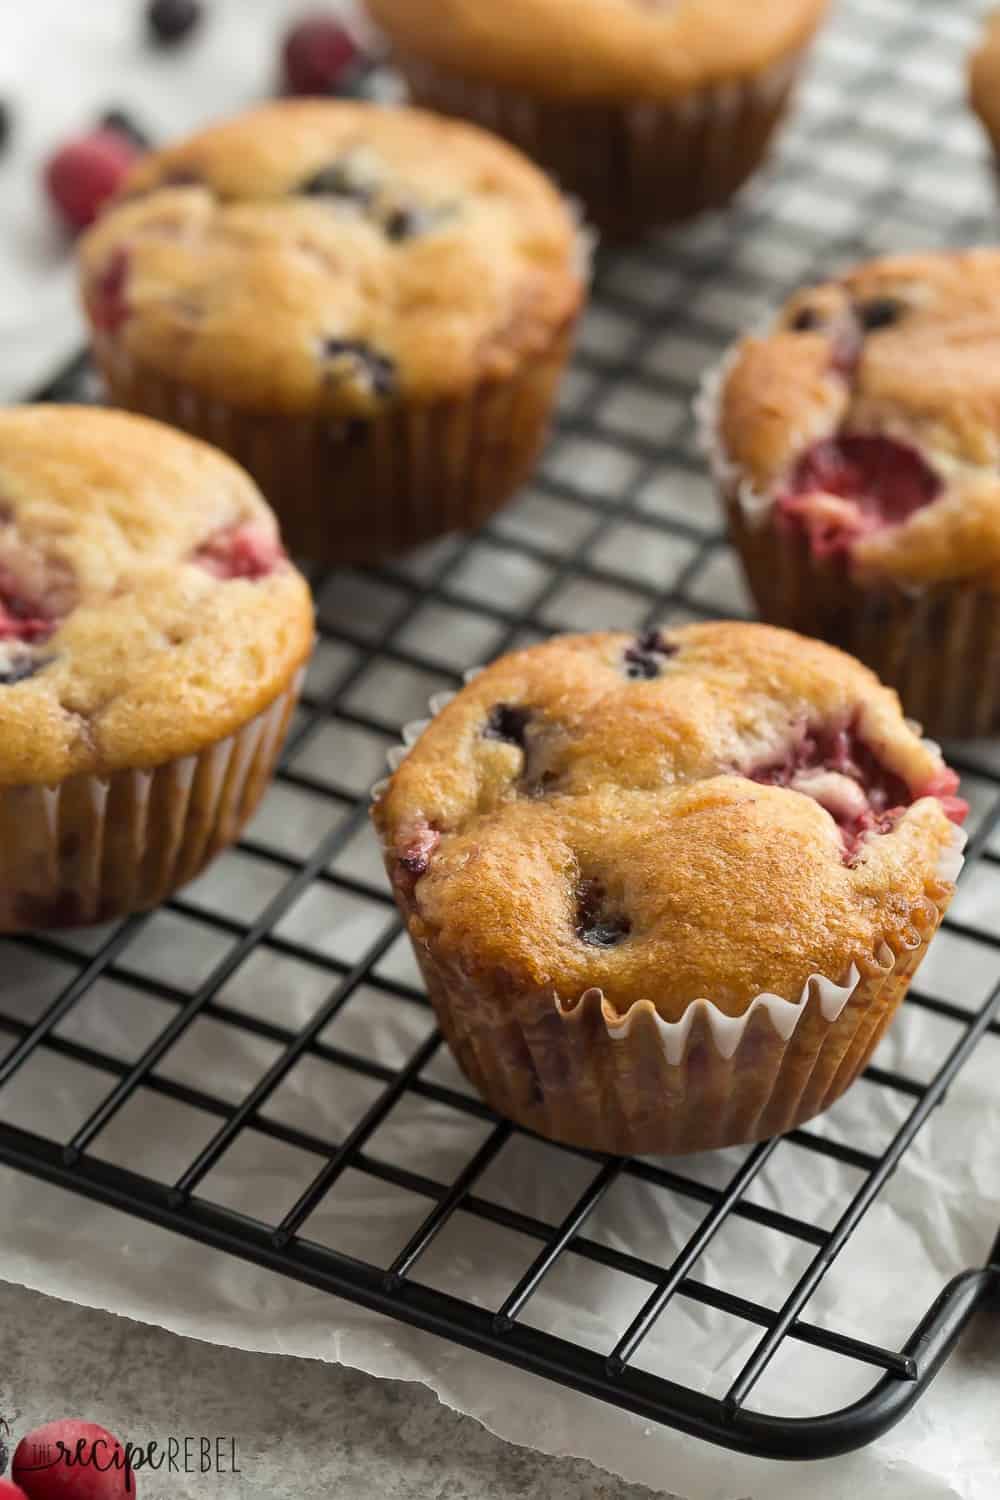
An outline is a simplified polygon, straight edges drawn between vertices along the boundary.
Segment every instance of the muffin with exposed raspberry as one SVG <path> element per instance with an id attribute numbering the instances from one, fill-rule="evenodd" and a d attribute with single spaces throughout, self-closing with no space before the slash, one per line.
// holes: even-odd
<path id="1" fill-rule="evenodd" d="M 298 692 L 299 678 L 313 641 L 312 603 L 305 582 L 285 558 L 273 517 L 249 478 L 225 456 L 160 424 L 124 414 L 53 405 L 0 411 L 0 928 L 0 932 L 100 922 L 154 906 L 199 872 L 209 859 L 237 836 L 267 786 Z"/>
<path id="2" fill-rule="evenodd" d="M 277 103 L 221 124 L 143 159 L 128 178 L 123 197 L 105 213 L 81 244 L 82 288 L 96 355 L 115 403 L 161 417 L 215 443 L 245 464 L 278 512 L 289 548 L 320 561 L 371 560 L 442 533 L 476 526 L 510 496 L 535 463 L 586 288 L 579 229 L 560 195 L 539 171 L 509 147 L 477 130 L 417 112 L 345 101 L 300 100 Z"/>
<path id="3" fill-rule="evenodd" d="M 384 29 L 416 103 L 496 129 L 550 170 L 562 187 L 583 199 L 589 217 L 610 237 L 627 238 L 723 204 L 760 165 L 787 105 L 796 76 L 827 9 L 828 0 L 754 0 L 751 16 L 743 0 L 452 0 L 366 0 L 371 15 Z"/>
<path id="4" fill-rule="evenodd" d="M 889 1023 L 947 907 L 961 863 L 963 804 L 941 754 L 903 719 L 897 696 L 856 661 L 829 646 L 766 626 L 714 622 L 632 636 L 611 633 L 562 637 L 503 658 L 476 677 L 433 718 L 377 796 L 373 809 L 392 885 L 444 1033 L 465 1071 L 491 1105 L 518 1123 L 560 1141 L 616 1153 L 687 1152 L 759 1139 L 793 1127 L 830 1105 L 857 1076 Z"/>
<path id="5" fill-rule="evenodd" d="M 754 597 L 765 620 L 823 637 L 857 655 L 900 692 L 905 709 L 938 736 L 986 734 L 1000 726 L 1000 472 L 1000 251 L 899 256 L 873 261 L 834 281 L 800 291 L 788 302 L 769 333 L 742 341 L 706 390 L 702 413 L 705 435 Z"/>

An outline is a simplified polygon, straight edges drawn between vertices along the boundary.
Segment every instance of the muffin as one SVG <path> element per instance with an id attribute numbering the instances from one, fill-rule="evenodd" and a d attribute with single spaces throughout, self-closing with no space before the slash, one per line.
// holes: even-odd
<path id="1" fill-rule="evenodd" d="M 476 527 L 509 497 L 535 464 L 585 288 L 580 232 L 568 208 L 542 174 L 509 147 L 477 130 L 416 112 L 341 101 L 284 101 L 227 122 L 141 160 L 118 201 L 82 241 L 82 291 L 98 360 L 115 403 L 168 420 L 224 448 L 248 469 L 278 512 L 289 549 L 325 563 L 372 560 L 451 530 Z"/>
<path id="2" fill-rule="evenodd" d="M 902 717 L 897 697 L 860 664 L 829 646 L 761 625 L 710 623 L 631 636 L 609 633 L 568 636 L 505 657 L 474 678 L 428 725 L 378 794 L 373 809 L 390 879 L 444 1034 L 467 1075 L 493 1107 L 519 1124 L 561 1142 L 613 1153 L 683 1153 L 760 1139 L 796 1126 L 830 1105 L 859 1073 L 889 1023 L 948 905 L 961 862 L 963 803 L 954 796 L 958 779 Z"/>
<path id="3" fill-rule="evenodd" d="M 969 84 L 970 100 L 973 108 L 979 116 L 996 153 L 1000 157 L 1000 9 L 988 15 L 981 39 L 970 59 Z"/>
<path id="4" fill-rule="evenodd" d="M 751 24 L 743 0 L 414 0 L 367 0 L 368 10 L 385 31 L 416 103 L 474 120 L 504 135 L 549 169 L 564 189 L 581 197 L 590 218 L 611 238 L 625 239 L 723 204 L 761 163 L 809 45 L 827 9 L 827 0 L 755 0 Z"/>
<path id="5" fill-rule="evenodd" d="M 1000 719 L 1000 251 L 982 251 L 884 258 L 791 297 L 769 334 L 743 340 L 707 389 L 701 412 L 705 436 L 753 594 L 763 619 L 825 638 L 857 655 L 900 693 L 906 710 L 937 736 L 989 734 Z"/>
<path id="6" fill-rule="evenodd" d="M 100 922 L 154 906 L 191 878 L 239 832 L 261 797 L 280 749 L 314 634 L 308 587 L 285 558 L 273 517 L 248 477 L 223 455 L 162 425 L 121 413 L 51 406 L 0 411 L 0 913 L 0 933 Z"/>

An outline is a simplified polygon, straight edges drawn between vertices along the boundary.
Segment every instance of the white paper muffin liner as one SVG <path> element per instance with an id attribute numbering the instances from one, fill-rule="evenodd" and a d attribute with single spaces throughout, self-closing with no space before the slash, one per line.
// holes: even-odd
<path id="1" fill-rule="evenodd" d="M 727 518 L 730 538 L 739 555 L 761 619 L 823 639 L 855 655 L 898 692 L 906 711 L 940 738 L 964 738 L 995 733 L 1000 727 L 1000 590 L 969 578 L 922 586 L 904 580 L 859 578 L 841 557 L 817 558 L 804 534 L 774 523 L 774 498 L 760 493 L 726 452 L 720 421 L 722 391 L 739 349 L 738 343 L 704 377 L 694 405 L 698 443 L 707 459 Z M 820 434 L 802 431 L 795 446 L 804 447 Z"/>
<path id="2" fill-rule="evenodd" d="M 762 163 L 809 48 L 785 55 L 751 78 L 702 86 L 674 100 L 593 101 L 544 97 L 512 86 L 467 77 L 396 48 L 394 61 L 406 79 L 413 102 L 451 116 L 470 120 L 508 139 L 550 171 L 565 190 L 579 196 L 601 233 L 617 239 L 633 238 L 655 227 L 678 222 L 725 203 Z"/>
<path id="3" fill-rule="evenodd" d="M 197 875 L 217 853 L 233 842 L 256 808 L 270 780 L 304 677 L 300 671 L 290 687 L 236 733 L 194 754 L 178 758 L 156 767 L 119 770 L 107 776 L 79 775 L 54 786 L 33 785 L 0 787 L 0 933 L 101 923 L 156 906 Z"/>
<path id="4" fill-rule="evenodd" d="M 708 997 L 695 999 L 673 1023 L 661 1017 L 651 999 L 641 999 L 619 1014 L 600 988 L 590 987 L 575 999 L 544 991 L 529 995 L 503 990 L 502 978 L 472 975 L 422 942 L 414 949 L 445 1037 L 469 1077 L 495 1109 L 541 1134 L 576 1145 L 625 1154 L 691 1152 L 758 1139 L 793 1128 L 832 1104 L 861 1071 L 895 1013 L 948 905 L 964 861 L 965 832 L 955 827 L 906 929 L 890 931 L 870 955 L 859 956 L 840 977 L 811 973 L 795 1001 L 764 990 L 753 997 L 741 1015 L 730 1016 Z M 396 770 L 432 720 L 456 695 L 448 691 L 430 699 L 430 716 L 404 725 L 402 743 L 389 751 L 389 768 Z M 404 919 L 414 915 L 413 893 L 395 879 L 394 863 L 386 850 L 389 875 Z M 389 784 L 385 777 L 372 790 L 377 803 Z M 464 674 L 469 682 L 482 668 Z"/>

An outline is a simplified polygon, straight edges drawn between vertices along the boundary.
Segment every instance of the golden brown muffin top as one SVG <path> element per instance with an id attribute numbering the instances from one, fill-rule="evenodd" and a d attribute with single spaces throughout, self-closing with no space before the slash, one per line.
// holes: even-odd
<path id="1" fill-rule="evenodd" d="M 952 796 L 958 780 L 903 718 L 897 696 L 855 660 L 831 647 L 759 624 L 711 623 L 630 636 L 612 633 L 562 637 L 503 658 L 476 677 L 426 728 L 373 807 L 391 878 L 411 912 L 410 933 L 470 973 L 503 971 L 515 990 L 549 990 L 565 1004 L 596 985 L 619 1014 L 645 997 L 671 1022 L 699 997 L 736 1016 L 762 991 L 796 1002 L 814 972 L 838 982 L 906 929 L 938 880 L 964 806 Z"/>
<path id="2" fill-rule="evenodd" d="M 198 751 L 236 731 L 279 696 L 312 648 L 313 618 L 309 588 L 281 551 L 276 522 L 246 473 L 218 451 L 158 423 L 121 413 L 72 407 L 36 407 L 0 410 L 0 785 L 53 783 L 74 774 L 149 768 Z"/>
<path id="3" fill-rule="evenodd" d="M 750 18 L 746 0 L 367 0 L 367 9 L 402 54 L 439 64 L 474 79 L 522 88 L 545 97 L 615 99 L 672 98 L 717 82 L 745 80 L 808 43 L 826 13 L 829 0 L 753 0 Z"/>
<path id="4" fill-rule="evenodd" d="M 340 101 L 301 100 L 276 103 L 225 122 L 142 159 L 128 179 L 124 195 L 84 238 L 81 251 L 82 292 L 97 334 L 114 337 L 140 364 L 239 408 L 367 417 L 397 396 L 427 402 L 465 392 L 479 380 L 507 376 L 524 360 L 544 350 L 578 310 L 585 291 L 578 230 L 564 201 L 546 177 L 517 151 L 478 129 L 421 112 Z"/>
<path id="5" fill-rule="evenodd" d="M 779 518 L 803 525 L 820 553 L 846 552 L 854 569 L 919 584 L 960 579 L 1000 581 L 1000 250 L 953 252 L 872 260 L 836 280 L 800 291 L 787 302 L 770 334 L 742 341 L 724 378 L 717 413 L 722 455 Z"/>
<path id="6" fill-rule="evenodd" d="M 1000 141 L 1000 10 L 995 10 L 987 17 L 982 37 L 970 58 L 970 71 L 969 78 L 971 103 L 982 119 L 992 137 Z"/>

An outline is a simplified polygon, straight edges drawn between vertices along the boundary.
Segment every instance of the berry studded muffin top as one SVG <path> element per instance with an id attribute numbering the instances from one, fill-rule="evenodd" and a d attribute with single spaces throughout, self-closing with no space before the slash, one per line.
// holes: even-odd
<path id="1" fill-rule="evenodd" d="M 919 584 L 958 579 L 1000 580 L 1000 251 L 979 251 L 886 258 L 863 265 L 841 279 L 803 290 L 789 301 L 769 335 L 744 340 L 723 380 L 718 413 L 721 453 L 750 488 L 750 509 L 773 510 L 780 525 L 802 529 L 818 556 L 845 556 L 855 570 Z"/>
<path id="2" fill-rule="evenodd" d="M 435 62 L 470 77 L 522 88 L 548 97 L 667 99 L 713 83 L 740 80 L 805 45 L 824 16 L 829 0 L 752 0 L 752 21 L 748 20 L 747 0 L 366 0 L 369 12 L 403 53 Z"/>
<path id="3" fill-rule="evenodd" d="M 567 636 L 504 658 L 477 676 L 428 726 L 373 807 L 391 878 L 411 911 L 410 932 L 417 944 L 426 934 L 465 971 L 504 972 L 520 992 L 548 989 L 569 1004 L 596 985 L 619 1014 L 645 997 L 671 1022 L 699 997 L 736 1016 L 763 990 L 796 1001 L 813 972 L 840 982 L 855 962 L 862 970 L 889 938 L 902 939 L 940 877 L 955 873 L 953 822 L 965 817 L 954 774 L 903 719 L 897 697 L 856 661 L 832 648 L 768 626 L 716 623 L 646 633 Z"/>
<path id="4" fill-rule="evenodd" d="M 478 130 L 416 111 L 316 100 L 278 103 L 229 121 L 144 159 L 127 180 L 125 195 L 91 230 L 82 246 L 83 293 L 97 336 L 113 337 L 142 366 L 242 409 L 368 417 L 399 396 L 428 402 L 468 391 L 477 381 L 508 375 L 524 360 L 546 349 L 575 316 L 585 292 L 579 233 L 560 195 L 541 172 L 511 148 Z"/>
<path id="5" fill-rule="evenodd" d="M 284 691 L 313 644 L 313 616 L 308 587 L 282 552 L 275 520 L 244 471 L 216 451 L 157 423 L 119 413 L 69 407 L 26 407 L 0 411 L 0 785 L 55 782 L 77 773 L 103 774 L 129 767 L 151 767 L 197 751 L 235 731 Z"/>

